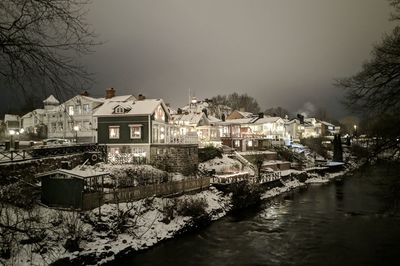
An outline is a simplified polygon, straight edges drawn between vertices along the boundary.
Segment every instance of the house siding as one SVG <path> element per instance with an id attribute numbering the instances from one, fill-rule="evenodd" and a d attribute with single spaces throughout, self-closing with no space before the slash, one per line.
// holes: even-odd
<path id="1" fill-rule="evenodd" d="M 102 117 L 98 117 L 98 143 L 103 144 L 146 144 L 150 143 L 149 138 L 149 120 L 147 115 L 145 116 L 124 116 Z M 141 139 L 130 139 L 130 129 L 129 124 L 138 124 L 142 125 L 141 130 Z M 119 139 L 109 139 L 109 126 L 120 126 L 120 133 Z"/>

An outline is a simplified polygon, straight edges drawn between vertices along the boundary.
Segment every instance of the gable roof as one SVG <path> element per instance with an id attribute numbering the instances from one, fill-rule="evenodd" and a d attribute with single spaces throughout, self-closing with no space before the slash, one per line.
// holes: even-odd
<path id="1" fill-rule="evenodd" d="M 134 115 L 149 115 L 153 114 L 157 107 L 160 105 L 162 106 L 167 116 L 170 118 L 170 113 L 169 115 L 168 109 L 162 99 L 143 99 L 145 100 L 131 101 L 125 101 L 118 102 L 114 100 L 107 100 L 104 104 L 97 108 L 93 115 L 97 117 L 106 116 L 113 116 Z M 118 114 L 114 113 L 114 109 L 118 106 L 122 107 L 127 111 L 122 114 Z"/>
<path id="2" fill-rule="evenodd" d="M 193 125 L 198 126 L 202 119 L 207 119 L 204 112 L 199 112 L 201 113 L 189 113 L 177 114 L 171 115 L 172 119 L 173 119 L 174 123 L 179 124 L 189 125 Z"/>
<path id="3" fill-rule="evenodd" d="M 52 95 L 51 95 L 42 102 L 46 105 L 58 105 L 60 102 Z"/>

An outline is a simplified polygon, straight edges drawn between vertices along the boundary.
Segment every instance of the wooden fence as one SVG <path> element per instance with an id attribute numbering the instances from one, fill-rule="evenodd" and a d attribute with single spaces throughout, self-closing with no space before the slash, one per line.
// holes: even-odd
<path id="1" fill-rule="evenodd" d="M 184 181 L 174 181 L 143 186 L 139 186 L 126 188 L 121 188 L 116 190 L 112 192 L 103 192 L 100 199 L 100 194 L 94 193 L 85 193 L 83 196 L 82 210 L 89 210 L 100 206 L 105 203 L 118 203 L 134 201 L 153 196 L 168 196 L 181 193 L 208 188 L 210 184 L 210 177 L 201 177 L 201 178 L 182 180 Z"/>

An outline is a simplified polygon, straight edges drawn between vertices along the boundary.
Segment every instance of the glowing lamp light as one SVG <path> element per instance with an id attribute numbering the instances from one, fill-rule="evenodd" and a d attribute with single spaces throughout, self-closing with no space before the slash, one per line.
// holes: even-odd
<path id="1" fill-rule="evenodd" d="M 24 129 L 22 128 L 19 130 L 19 133 L 22 133 L 20 134 L 24 133 Z"/>
<path id="2" fill-rule="evenodd" d="M 74 126 L 73 129 L 75 131 L 79 131 L 79 126 Z"/>
<path id="3" fill-rule="evenodd" d="M 16 131 L 14 130 L 9 130 L 9 134 L 11 135 L 15 135 L 16 133 Z"/>

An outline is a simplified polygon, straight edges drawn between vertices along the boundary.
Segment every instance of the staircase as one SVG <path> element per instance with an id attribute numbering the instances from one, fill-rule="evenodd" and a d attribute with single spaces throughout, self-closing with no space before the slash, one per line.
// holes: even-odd
<path id="1" fill-rule="evenodd" d="M 241 155 L 236 151 L 235 152 L 234 150 L 233 155 L 238 161 L 242 163 L 243 166 L 247 166 L 251 168 L 254 172 L 256 175 L 257 171 L 257 170 L 255 166 L 251 163 L 244 157 Z"/>

